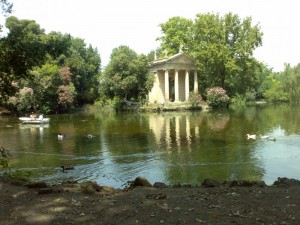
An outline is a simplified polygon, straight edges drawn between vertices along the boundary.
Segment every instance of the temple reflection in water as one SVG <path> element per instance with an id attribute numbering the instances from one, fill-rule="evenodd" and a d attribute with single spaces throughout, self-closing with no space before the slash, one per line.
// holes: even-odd
<path id="1" fill-rule="evenodd" d="M 188 113 L 187 114 L 179 113 L 162 113 L 161 115 L 153 114 L 149 116 L 149 122 L 150 130 L 154 133 L 155 140 L 158 145 L 163 145 L 168 149 L 175 147 L 178 147 L 179 150 L 181 145 L 186 147 L 190 145 L 194 141 L 199 141 L 200 139 L 199 127 L 201 126 L 202 121 L 202 117 L 194 118 Z"/>

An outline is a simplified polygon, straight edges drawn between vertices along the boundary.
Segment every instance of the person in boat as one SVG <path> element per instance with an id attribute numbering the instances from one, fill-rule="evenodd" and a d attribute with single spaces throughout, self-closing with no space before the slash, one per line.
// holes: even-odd
<path id="1" fill-rule="evenodd" d="M 31 120 L 32 119 L 36 118 L 36 114 L 32 112 L 30 116 Z"/>
<path id="2" fill-rule="evenodd" d="M 40 115 L 39 116 L 39 120 L 43 120 L 43 114 L 42 114 Z"/>

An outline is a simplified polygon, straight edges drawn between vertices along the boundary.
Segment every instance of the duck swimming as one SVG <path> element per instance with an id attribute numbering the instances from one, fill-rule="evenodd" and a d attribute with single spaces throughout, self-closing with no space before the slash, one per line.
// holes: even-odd
<path id="1" fill-rule="evenodd" d="M 69 167 L 61 166 L 63 172 L 65 172 L 65 170 L 73 170 L 75 168 L 73 167 Z"/>
<path id="2" fill-rule="evenodd" d="M 91 134 L 87 134 L 87 136 L 85 136 L 89 139 L 93 138 L 94 136 Z"/>
<path id="3" fill-rule="evenodd" d="M 247 134 L 247 139 L 256 139 L 256 134 Z"/>
<path id="4" fill-rule="evenodd" d="M 63 140 L 65 136 L 62 134 L 60 132 L 57 136 L 58 140 Z"/>
<path id="5" fill-rule="evenodd" d="M 260 135 L 261 139 L 269 139 L 269 136 L 267 135 Z"/>

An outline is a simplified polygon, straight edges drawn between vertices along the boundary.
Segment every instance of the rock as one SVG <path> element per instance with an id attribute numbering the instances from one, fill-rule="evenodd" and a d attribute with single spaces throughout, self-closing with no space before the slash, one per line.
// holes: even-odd
<path id="1" fill-rule="evenodd" d="M 148 180 L 146 178 L 142 177 L 138 177 L 134 180 L 133 185 L 133 187 L 142 186 L 148 187 L 152 187 L 152 186 Z"/>
<path id="2" fill-rule="evenodd" d="M 284 177 L 282 178 L 278 177 L 276 181 L 273 184 L 273 185 L 278 186 L 288 187 L 289 186 L 298 186 L 300 185 L 300 181 L 295 179 L 291 179 Z"/>
<path id="3" fill-rule="evenodd" d="M 155 182 L 153 186 L 156 188 L 165 188 L 166 186 L 166 184 L 161 182 Z"/>
<path id="4" fill-rule="evenodd" d="M 98 192 L 102 189 L 101 188 L 95 181 L 88 181 L 86 182 L 80 184 L 80 185 L 82 192 L 90 194 L 94 194 L 92 193 Z"/>
<path id="5" fill-rule="evenodd" d="M 24 185 L 27 187 L 33 189 L 43 188 L 47 188 L 49 186 L 44 182 L 37 182 L 35 183 L 31 183 Z"/>
<path id="6" fill-rule="evenodd" d="M 218 187 L 220 186 L 220 182 L 212 179 L 206 178 L 201 185 L 203 187 Z"/>
<path id="7" fill-rule="evenodd" d="M 100 186 L 100 191 L 101 193 L 110 194 L 115 192 L 116 191 L 113 187 L 109 186 Z"/>

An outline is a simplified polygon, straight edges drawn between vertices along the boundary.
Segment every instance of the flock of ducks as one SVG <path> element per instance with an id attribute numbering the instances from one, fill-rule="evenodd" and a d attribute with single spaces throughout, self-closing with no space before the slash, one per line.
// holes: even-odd
<path id="1" fill-rule="evenodd" d="M 276 141 L 276 138 L 273 138 L 267 135 L 260 135 L 261 140 L 262 139 L 265 139 L 271 141 Z M 256 139 L 257 135 L 255 134 L 247 134 L 247 139 Z"/>

